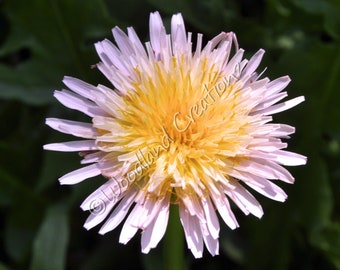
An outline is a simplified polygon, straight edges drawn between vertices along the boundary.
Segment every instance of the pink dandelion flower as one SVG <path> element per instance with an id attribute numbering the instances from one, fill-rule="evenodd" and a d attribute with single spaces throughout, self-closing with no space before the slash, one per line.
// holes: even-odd
<path id="1" fill-rule="evenodd" d="M 272 123 L 271 115 L 292 108 L 304 100 L 303 96 L 278 103 L 288 95 L 283 90 L 290 81 L 288 75 L 271 81 L 255 73 L 265 51 L 261 49 L 248 60 L 243 58 L 244 49 L 239 49 L 235 34 L 222 32 L 211 40 L 203 47 L 201 34 L 197 34 L 197 43 L 193 49 L 192 32 L 187 34 L 181 14 L 173 15 L 171 22 L 171 34 L 167 34 L 159 13 L 155 12 L 150 15 L 150 41 L 143 45 L 132 27 L 127 29 L 127 34 L 117 27 L 112 30 L 116 44 L 106 40 L 96 43 L 95 47 L 101 60 L 97 66 L 111 83 L 112 88 L 101 85 L 94 86 L 75 78 L 65 77 L 63 81 L 70 90 L 55 91 L 54 96 L 65 106 L 82 112 L 91 118 L 91 124 L 61 119 L 50 118 L 45 121 L 53 129 L 82 138 L 82 140 L 44 145 L 44 149 L 69 152 L 82 152 L 84 167 L 69 173 L 60 178 L 60 183 L 70 185 L 98 175 L 104 175 L 108 180 L 90 195 L 81 205 L 81 209 L 92 211 L 84 226 L 89 229 L 104 221 L 99 233 L 104 234 L 114 229 L 125 220 L 118 242 L 126 244 L 140 228 L 143 232 L 141 236 L 142 252 L 147 253 L 159 243 L 165 233 L 168 221 L 170 204 L 177 204 L 188 247 L 196 258 L 201 257 L 205 246 L 212 255 L 219 254 L 219 227 L 218 214 L 232 230 L 239 226 L 231 208 L 231 202 L 242 210 L 246 215 L 252 214 L 259 218 L 264 214 L 261 206 L 247 188 L 252 189 L 269 198 L 278 201 L 285 201 L 287 194 L 270 180 L 280 180 L 293 184 L 294 178 L 283 166 L 303 165 L 307 162 L 304 156 L 284 150 L 288 145 L 281 140 L 294 132 L 294 127 L 283 124 Z"/>

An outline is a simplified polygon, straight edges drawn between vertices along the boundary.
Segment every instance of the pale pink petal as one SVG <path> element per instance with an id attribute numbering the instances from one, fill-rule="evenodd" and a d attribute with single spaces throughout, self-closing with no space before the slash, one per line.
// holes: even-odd
<path id="1" fill-rule="evenodd" d="M 191 216 L 197 216 L 199 219 L 204 220 L 205 218 L 204 211 L 200 202 L 200 197 L 195 194 L 183 194 L 182 198 L 181 198 L 183 203 L 188 210 Z"/>
<path id="2" fill-rule="evenodd" d="M 289 136 L 287 135 L 293 134 L 295 132 L 295 128 L 291 126 L 283 124 L 273 124 L 276 128 L 271 131 L 270 134 L 270 135 L 274 137 L 285 138 Z"/>
<path id="3" fill-rule="evenodd" d="M 99 162 L 105 155 L 105 153 L 103 153 L 100 151 L 93 153 L 89 153 L 84 156 L 83 160 L 81 160 L 81 164 L 86 164 L 90 163 Z"/>
<path id="4" fill-rule="evenodd" d="M 87 219 L 86 220 L 84 225 L 84 228 L 88 230 L 96 226 L 104 220 L 111 211 L 114 206 L 116 202 L 117 201 L 103 201 L 97 198 L 92 203 L 92 209 L 90 209 L 91 213 Z"/>
<path id="5" fill-rule="evenodd" d="M 72 152 L 87 151 L 91 151 L 96 150 L 98 149 L 94 140 L 83 140 L 81 141 L 73 141 L 58 143 L 47 144 L 42 147 L 46 150 L 58 151 L 65 152 Z"/>
<path id="6" fill-rule="evenodd" d="M 85 123 L 76 121 L 72 121 L 68 120 L 53 118 L 47 118 L 46 120 L 46 124 L 52 128 L 61 132 L 79 137 L 81 137 L 91 139 L 95 138 L 98 134 L 95 128 L 93 128 L 93 125 L 89 123 Z"/>
<path id="7" fill-rule="evenodd" d="M 272 106 L 263 110 L 257 111 L 256 114 L 260 114 L 267 115 L 276 114 L 276 113 L 284 111 L 296 106 L 297 105 L 304 101 L 306 99 L 302 96 L 295 98 L 279 104 L 275 105 Z"/>
<path id="8" fill-rule="evenodd" d="M 162 54 L 162 49 L 166 47 L 166 32 L 160 14 L 157 12 L 155 12 L 150 14 L 150 20 L 149 24 L 150 32 L 150 40 L 156 59 L 160 59 Z M 150 53 L 149 51 L 149 55 L 150 57 Z"/>
<path id="9" fill-rule="evenodd" d="M 261 160 L 262 164 L 271 168 L 271 170 L 275 171 L 275 174 L 277 178 L 287 183 L 291 183 L 290 184 L 294 183 L 294 177 L 290 174 L 288 170 L 278 164 L 273 161 L 269 160 Z"/>
<path id="10" fill-rule="evenodd" d="M 246 77 L 250 75 L 256 70 L 260 63 L 265 52 L 263 49 L 261 49 L 255 53 L 249 61 L 244 69 L 242 73 L 242 77 Z"/>
<path id="11" fill-rule="evenodd" d="M 70 91 L 66 90 L 61 90 L 63 91 L 55 91 L 54 94 L 55 98 L 66 107 L 77 110 L 91 117 L 95 116 L 96 115 L 105 115 L 105 114 L 97 105 L 90 101 Z"/>
<path id="12" fill-rule="evenodd" d="M 144 57 L 146 58 L 147 57 L 145 49 L 142 44 L 134 29 L 132 27 L 128 27 L 128 36 L 130 40 L 134 46 L 135 54 L 140 56 L 141 58 Z"/>
<path id="13" fill-rule="evenodd" d="M 112 59 L 113 61 L 116 57 L 119 58 L 120 52 L 112 42 L 106 39 L 102 40 L 104 41 L 96 42 L 95 44 L 95 48 L 96 50 L 98 55 L 103 63 L 104 65 L 105 63 L 106 67 L 111 67 L 113 64 Z M 104 45 L 105 43 L 105 47 Z"/>
<path id="14" fill-rule="evenodd" d="M 237 206 L 246 213 L 247 215 L 248 211 L 260 219 L 263 215 L 263 211 L 261 206 L 254 196 L 241 185 L 240 184 L 235 182 L 236 183 L 232 183 L 233 189 L 225 189 L 225 193 L 237 204 Z"/>
<path id="15" fill-rule="evenodd" d="M 262 100 L 257 97 L 261 96 L 260 97 L 264 96 L 267 89 L 266 88 L 267 85 L 270 80 L 268 78 L 264 78 L 260 80 L 253 79 L 252 76 L 258 76 L 258 75 L 254 73 L 244 85 L 244 92 L 248 87 L 252 90 L 249 91 L 249 95 L 259 104 L 259 103 L 263 102 L 263 98 Z M 258 106 L 257 104 L 256 107 Z"/>
<path id="16" fill-rule="evenodd" d="M 220 197 L 212 196 L 212 197 L 214 204 L 225 223 L 232 229 L 237 229 L 235 228 L 239 227 L 238 223 L 230 207 L 228 200 L 223 193 L 222 191 Z"/>
<path id="17" fill-rule="evenodd" d="M 125 105 L 123 101 L 121 96 L 116 92 L 112 90 L 111 89 L 101 85 L 99 85 L 98 88 L 101 92 L 100 94 L 97 94 L 95 101 L 102 109 L 104 111 L 110 116 L 104 118 L 109 119 L 111 119 L 111 121 L 115 121 L 113 117 L 120 118 L 124 117 L 122 112 L 124 112 L 124 107 Z M 96 118 L 98 117 L 94 117 L 94 119 Z"/>
<path id="18" fill-rule="evenodd" d="M 201 199 L 202 203 L 205 214 L 206 219 L 207 223 L 207 226 L 211 235 L 213 239 L 217 239 L 219 237 L 219 233 L 220 229 L 219 222 L 212 204 L 210 199 L 208 198 L 206 199 Z"/>
<path id="19" fill-rule="evenodd" d="M 205 245 L 212 256 L 219 255 L 219 242 L 218 238 L 213 238 L 212 235 L 208 234 L 203 234 L 203 238 Z M 201 224 L 201 226 L 205 226 L 205 224 Z"/>
<path id="20" fill-rule="evenodd" d="M 251 113 L 252 115 L 256 115 L 256 112 L 259 111 L 260 111 L 271 106 L 284 98 L 288 96 L 289 95 L 285 92 L 281 92 L 281 93 L 276 94 L 267 99 L 264 100 L 255 107 L 253 108 Z"/>
<path id="21" fill-rule="evenodd" d="M 163 201 L 162 206 L 158 214 L 154 220 L 145 230 L 142 234 L 141 245 L 142 243 L 142 252 L 147 253 L 151 250 L 149 249 L 155 248 L 164 235 L 167 227 L 169 215 L 169 200 L 167 199 Z"/>
<path id="22" fill-rule="evenodd" d="M 277 161 L 282 164 L 288 166 L 296 166 L 305 165 L 307 161 L 307 159 L 305 156 L 291 152 L 288 151 L 278 150 L 273 153 L 274 155 L 275 153 L 276 159 Z"/>
<path id="23" fill-rule="evenodd" d="M 73 91 L 78 94 L 90 100 L 93 100 L 94 97 L 93 92 L 97 92 L 96 87 L 83 81 L 79 79 L 67 76 L 66 75 L 63 79 L 63 83 Z"/>
<path id="24" fill-rule="evenodd" d="M 274 184 L 270 181 L 266 179 L 253 175 L 248 174 L 248 181 L 244 181 L 245 185 L 246 184 L 261 194 L 271 199 L 278 201 L 283 202 L 286 200 L 287 196 L 285 192 L 278 186 Z"/>
<path id="25" fill-rule="evenodd" d="M 113 79 L 112 71 L 112 67 L 108 66 L 102 62 L 100 62 L 96 64 L 96 66 L 107 79 L 114 85 L 115 85 Z M 95 46 L 97 44 L 96 42 Z M 106 55 L 105 58 L 107 58 Z M 118 83 L 117 81 L 116 83 Z"/>
<path id="26" fill-rule="evenodd" d="M 140 229 L 145 230 L 154 219 L 155 217 L 159 212 L 163 204 L 164 199 L 159 198 L 156 202 L 154 198 L 147 198 L 143 200 L 143 204 L 139 204 L 138 202 L 138 198 L 136 198 L 137 204 L 135 207 L 136 208 L 135 212 L 138 213 L 133 216 L 135 217 L 131 219 L 131 225 L 140 228 Z"/>
<path id="27" fill-rule="evenodd" d="M 251 149 L 250 152 L 256 151 L 263 152 L 273 152 L 277 150 L 282 149 L 287 147 L 287 143 L 280 142 L 282 141 L 280 140 L 269 140 L 265 142 L 262 142 L 256 143 L 256 141 L 254 138 L 252 145 L 251 143 L 248 147 L 248 149 Z"/>
<path id="28" fill-rule="evenodd" d="M 202 41 L 203 35 L 199 33 L 197 34 L 196 49 L 194 55 L 194 57 L 192 58 L 196 59 L 200 57 L 202 48 Z"/>
<path id="29" fill-rule="evenodd" d="M 179 13 L 174 15 L 173 14 L 171 21 L 171 31 L 172 45 L 175 56 L 177 53 L 177 51 L 183 54 L 186 50 L 187 40 L 185 28 L 183 19 L 181 14 Z M 180 55 L 177 56 L 180 57 Z"/>
<path id="30" fill-rule="evenodd" d="M 126 34 L 118 27 L 117 26 L 112 29 L 113 36 L 118 46 L 120 51 L 126 56 L 129 56 L 134 54 L 134 50 L 130 40 Z"/>
<path id="31" fill-rule="evenodd" d="M 236 53 L 231 59 L 226 66 L 223 71 L 224 74 L 228 74 L 227 75 L 224 79 L 228 86 L 234 80 L 238 80 L 238 77 L 242 74 L 239 72 L 241 72 L 239 64 L 243 56 L 244 52 L 244 50 L 243 49 L 239 49 Z"/>
<path id="32" fill-rule="evenodd" d="M 188 245 L 188 247 L 191 251 L 193 254 L 195 258 L 201 258 L 203 253 L 203 238 L 199 223 L 197 218 L 193 216 L 190 216 L 189 212 L 182 206 L 184 205 L 179 205 L 180 217 L 181 222 L 184 230 L 186 241 Z"/>
<path id="33" fill-rule="evenodd" d="M 279 78 L 278 78 L 272 81 L 267 84 L 267 88 L 266 95 L 269 96 L 270 96 L 283 90 L 289 84 L 291 80 L 290 80 L 289 76 L 284 76 Z"/>
<path id="34" fill-rule="evenodd" d="M 102 185 L 88 196 L 83 202 L 80 207 L 83 211 L 90 210 L 91 208 L 91 203 L 97 199 L 98 199 L 105 202 L 112 201 L 119 201 L 124 193 L 125 189 L 118 184 L 120 183 L 113 178 L 108 181 Z"/>
<path id="35" fill-rule="evenodd" d="M 96 43 L 95 46 L 97 50 L 100 54 L 102 61 L 109 67 L 115 66 L 119 72 L 123 73 L 125 76 L 129 76 L 131 72 L 130 71 L 128 66 L 123 59 L 123 57 L 121 53 L 117 47 L 110 41 L 105 39 L 101 42 Z M 114 74 L 111 74 L 110 78 L 113 78 Z"/>
<path id="36" fill-rule="evenodd" d="M 233 32 L 225 33 L 227 32 L 221 32 L 221 33 L 212 38 L 207 44 L 204 48 L 202 52 L 203 53 L 207 55 L 209 55 L 214 49 L 218 44 L 224 40 L 228 40 L 229 46 L 230 46 L 229 50 L 230 49 L 232 45 L 231 42 L 233 40 L 235 41 Z M 236 48 L 237 46 L 237 44 L 235 42 Z M 239 49 L 236 49 L 236 50 L 237 51 Z"/>
<path id="37" fill-rule="evenodd" d="M 139 209 L 135 206 L 125 222 L 121 231 L 119 239 L 119 243 L 126 244 L 130 241 L 133 236 L 137 233 L 138 229 L 138 227 L 135 227 L 131 225 L 131 221 L 134 217 L 135 219 L 134 215 L 137 214 L 135 209 Z"/>
<path id="38" fill-rule="evenodd" d="M 237 170 L 243 172 L 244 175 L 249 173 L 265 178 L 274 180 L 279 179 L 288 182 L 292 182 L 293 180 L 291 176 L 282 170 L 281 166 L 276 164 L 273 161 L 261 159 L 253 158 L 250 160 L 244 160 L 234 168 L 237 169 L 229 174 L 244 181 L 241 175 L 237 174 Z M 272 158 L 274 160 L 278 160 L 278 155 L 276 150 L 275 154 L 269 155 L 268 158 Z"/>
<path id="39" fill-rule="evenodd" d="M 76 184 L 83 181 L 84 180 L 89 178 L 94 177 L 101 174 L 101 170 L 99 169 L 97 164 L 93 164 L 71 172 L 67 174 L 60 178 L 59 177 L 60 184 L 64 184 L 69 185 Z"/>
<path id="40" fill-rule="evenodd" d="M 133 189 L 126 194 L 125 194 L 122 200 L 119 204 L 114 210 L 108 218 L 107 220 L 101 228 L 99 232 L 100 234 L 104 234 L 110 231 L 115 229 L 122 221 L 124 219 L 133 203 L 133 201 L 136 195 L 136 191 L 137 190 Z"/>

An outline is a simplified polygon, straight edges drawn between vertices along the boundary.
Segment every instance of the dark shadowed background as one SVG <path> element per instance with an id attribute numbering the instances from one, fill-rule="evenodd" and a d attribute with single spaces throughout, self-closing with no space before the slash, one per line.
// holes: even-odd
<path id="1" fill-rule="evenodd" d="M 340 1 L 336 0 L 261 0 L 199 0 L 195 1 L 133 0 L 118 1 L 92 0 L 2 0 L 0 5 L 0 235 L 0 270 L 17 269 L 46 270 L 77 269 L 87 270 L 116 269 L 162 269 L 162 243 L 148 255 L 141 254 L 139 235 L 126 246 L 118 244 L 120 228 L 104 236 L 97 235 L 97 228 L 88 232 L 82 226 L 88 214 L 81 211 L 79 206 L 86 196 L 104 181 L 101 177 L 90 179 L 76 186 L 60 186 L 57 179 L 64 174 L 79 167 L 80 157 L 74 153 L 61 153 L 42 151 L 42 144 L 68 140 L 72 138 L 49 129 L 44 123 L 46 116 L 89 121 L 78 113 L 65 108 L 52 97 L 53 90 L 63 88 L 61 81 L 64 75 L 74 76 L 94 84 L 110 85 L 98 71 L 89 67 L 98 62 L 93 43 L 106 37 L 112 40 L 110 29 L 117 25 L 125 30 L 127 26 L 134 26 L 141 39 L 147 42 L 149 13 L 158 9 L 168 26 L 172 13 L 183 13 L 188 31 L 203 33 L 206 41 L 222 31 L 232 31 L 237 34 L 240 46 L 245 49 L 247 58 L 263 47 L 266 52 L 261 68 L 268 67 L 265 75 L 272 79 L 287 74 L 293 79 L 287 90 L 290 97 L 305 95 L 306 101 L 297 107 L 275 116 L 274 120 L 296 126 L 296 133 L 289 142 L 289 150 L 308 156 L 308 165 L 289 169 L 296 178 L 295 185 L 279 184 L 289 195 L 287 202 L 278 203 L 256 194 L 266 213 L 261 220 L 251 216 L 247 217 L 235 209 L 241 227 L 233 232 L 221 222 L 220 256 L 212 257 L 206 252 L 203 259 L 195 260 L 190 252 L 186 251 L 186 269 L 257 269 L 319 269 L 340 269 L 340 184 Z"/>

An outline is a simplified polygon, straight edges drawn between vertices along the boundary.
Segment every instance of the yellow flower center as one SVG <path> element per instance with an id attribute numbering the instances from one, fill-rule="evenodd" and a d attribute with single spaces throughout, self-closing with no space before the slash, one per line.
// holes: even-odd
<path id="1" fill-rule="evenodd" d="M 138 180 L 141 187 L 156 195 L 163 194 L 175 188 L 177 197 L 181 197 L 179 189 L 186 189 L 186 194 L 190 194 L 190 190 L 204 189 L 209 179 L 207 172 L 220 171 L 222 176 L 227 177 L 228 167 L 226 161 L 235 159 L 245 149 L 248 139 L 246 129 L 249 118 L 246 106 L 239 106 L 242 100 L 237 83 L 232 75 L 223 74 L 212 64 L 208 63 L 208 59 L 193 60 L 173 58 L 167 67 L 163 62 L 156 62 L 147 72 L 140 72 L 137 66 L 136 71 L 140 78 L 134 85 L 134 89 L 127 95 L 123 97 L 125 105 L 124 118 L 116 121 L 127 132 L 114 141 L 122 147 L 124 158 L 127 154 L 129 159 L 123 159 L 130 163 L 130 172 L 126 176 L 130 178 L 131 182 Z M 131 170 L 135 175 L 131 177 Z"/>

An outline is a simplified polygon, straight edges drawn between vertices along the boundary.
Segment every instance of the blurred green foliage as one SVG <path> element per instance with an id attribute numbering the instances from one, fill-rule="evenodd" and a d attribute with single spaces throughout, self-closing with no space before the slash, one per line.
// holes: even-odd
<path id="1" fill-rule="evenodd" d="M 268 67 L 266 75 L 271 78 L 288 74 L 293 80 L 287 90 L 291 97 L 305 94 L 306 102 L 298 107 L 277 116 L 274 120 L 296 126 L 297 130 L 290 142 L 290 149 L 308 156 L 308 166 L 290 169 L 296 178 L 296 183 L 291 186 L 281 184 L 290 197 L 286 203 L 280 204 L 257 195 L 266 213 L 260 221 L 253 217 L 245 217 L 235 208 L 241 227 L 234 232 L 223 226 L 221 232 L 221 255 L 213 258 L 208 254 L 202 259 L 195 261 L 187 251 L 186 264 L 188 269 L 340 269 L 340 109 L 340 0 L 253 0 L 189 0 L 185 1 L 145 0 L 108 1 L 102 0 L 3 0 L 0 4 L 0 118 L 1 122 L 0 139 L 0 270 L 15 269 L 48 270 L 75 269 L 161 269 L 162 255 L 162 243 L 148 255 L 141 255 L 138 236 L 126 246 L 118 244 L 119 228 L 102 238 L 95 230 L 88 232 L 81 227 L 87 216 L 78 206 L 86 196 L 103 181 L 100 177 L 72 187 L 59 186 L 57 178 L 79 166 L 79 157 L 74 154 L 44 152 L 41 147 L 44 143 L 68 140 L 68 136 L 55 133 L 44 125 L 44 118 L 53 116 L 69 119 L 81 119 L 81 115 L 63 107 L 53 99 L 53 90 L 62 88 L 61 80 L 64 75 L 74 76 L 94 84 L 102 83 L 108 85 L 98 70 L 91 70 L 90 66 L 98 61 L 93 43 L 106 37 L 111 38 L 110 29 L 117 24 L 122 28 L 133 25 L 144 42 L 148 39 L 148 12 L 159 10 L 168 24 L 172 13 L 182 12 L 188 31 L 203 33 L 206 41 L 223 30 L 236 32 L 241 47 L 250 55 L 261 47 L 267 51 L 262 67 Z"/>

